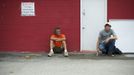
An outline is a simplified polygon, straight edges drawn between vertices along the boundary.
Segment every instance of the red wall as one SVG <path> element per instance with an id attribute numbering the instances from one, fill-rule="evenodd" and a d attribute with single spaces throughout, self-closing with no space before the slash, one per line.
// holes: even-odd
<path id="1" fill-rule="evenodd" d="M 46 53 L 49 49 L 49 37 L 52 33 L 54 28 L 57 27 L 57 26 L 62 28 L 62 32 L 66 34 L 67 39 L 68 49 L 70 51 L 79 51 L 80 49 L 80 1 L 78 0 L 32 0 L 30 1 L 35 1 L 36 16 L 32 17 L 22 17 L 20 12 L 21 10 L 21 1 L 29 1 L 27 0 L 0 0 L 0 51 L 3 52 L 43 52 L 45 51 Z"/>
<path id="2" fill-rule="evenodd" d="M 108 0 L 108 19 L 134 19 L 134 0 Z"/>

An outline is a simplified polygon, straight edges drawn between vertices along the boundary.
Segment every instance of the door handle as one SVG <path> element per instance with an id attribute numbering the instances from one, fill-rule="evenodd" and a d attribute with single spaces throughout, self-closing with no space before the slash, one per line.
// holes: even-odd
<path id="1" fill-rule="evenodd" d="M 85 29 L 85 27 L 82 27 L 82 29 Z"/>

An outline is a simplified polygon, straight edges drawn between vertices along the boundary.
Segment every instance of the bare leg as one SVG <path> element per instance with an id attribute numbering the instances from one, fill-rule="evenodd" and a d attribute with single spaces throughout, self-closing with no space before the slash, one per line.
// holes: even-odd
<path id="1" fill-rule="evenodd" d="M 54 44 L 52 40 L 50 40 L 50 51 L 53 51 Z"/>
<path id="2" fill-rule="evenodd" d="M 68 54 L 67 48 L 66 41 L 61 42 L 63 43 L 64 51 L 64 56 L 66 56 L 67 58 Z"/>
<path id="3" fill-rule="evenodd" d="M 67 48 L 66 41 L 61 42 L 63 43 L 63 46 L 65 50 L 63 51 L 67 51 Z"/>
<path id="4" fill-rule="evenodd" d="M 48 55 L 50 58 L 54 53 L 53 49 L 54 45 L 54 44 L 52 40 L 50 40 L 50 51 Z"/>

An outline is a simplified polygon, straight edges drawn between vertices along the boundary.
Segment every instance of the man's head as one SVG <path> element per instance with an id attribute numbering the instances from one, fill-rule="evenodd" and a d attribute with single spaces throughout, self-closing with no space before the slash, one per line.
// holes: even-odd
<path id="1" fill-rule="evenodd" d="M 61 34 L 61 30 L 60 27 L 56 27 L 54 30 L 54 34 L 59 35 Z"/>
<path id="2" fill-rule="evenodd" d="M 104 28 L 105 26 L 105 31 L 109 31 L 111 29 L 111 25 L 107 24 L 105 24 Z"/>

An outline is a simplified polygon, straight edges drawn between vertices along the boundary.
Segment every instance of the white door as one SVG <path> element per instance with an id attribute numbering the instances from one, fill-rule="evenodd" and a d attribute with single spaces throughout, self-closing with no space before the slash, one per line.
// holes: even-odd
<path id="1" fill-rule="evenodd" d="M 81 0 L 81 50 L 95 50 L 96 48 L 96 41 L 100 30 L 102 30 L 104 25 L 107 21 L 107 0 Z"/>
<path id="2" fill-rule="evenodd" d="M 113 28 L 118 37 L 118 41 L 117 39 L 116 44 L 117 48 L 119 48 L 122 52 L 127 53 L 134 53 L 134 49 L 133 44 L 134 46 L 133 42 L 134 44 L 134 20 L 132 19 L 112 19 L 108 22 L 112 25 L 112 30 Z"/>

